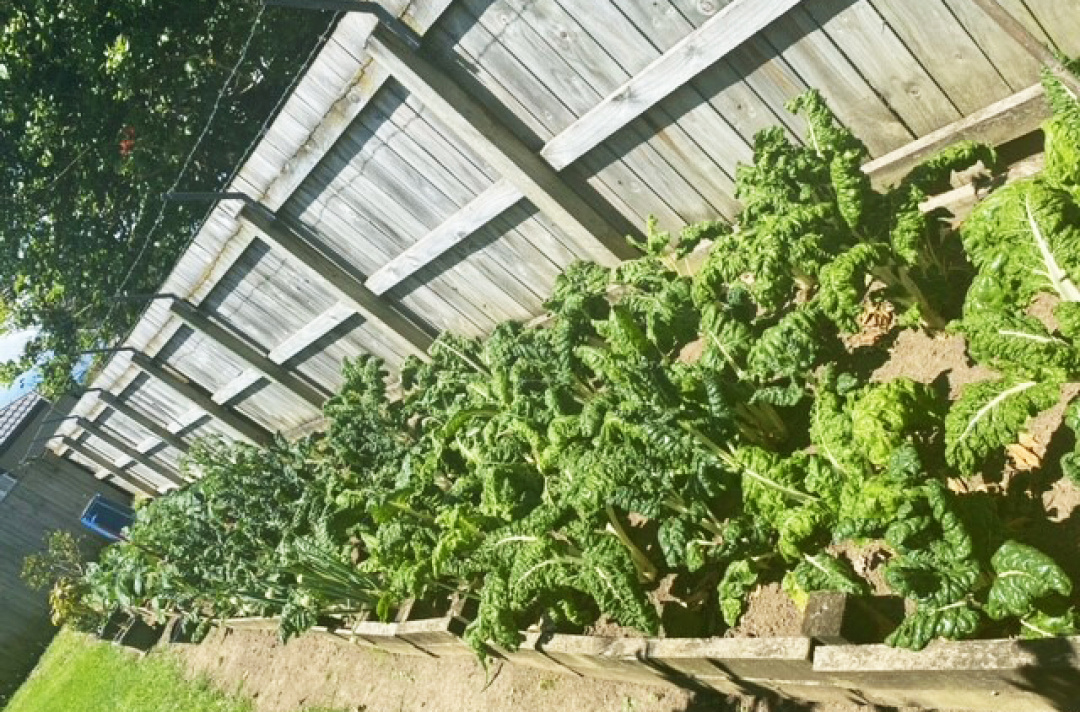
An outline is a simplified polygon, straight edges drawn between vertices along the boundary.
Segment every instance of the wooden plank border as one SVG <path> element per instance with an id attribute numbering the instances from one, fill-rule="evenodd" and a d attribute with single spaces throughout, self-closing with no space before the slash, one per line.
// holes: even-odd
<path id="1" fill-rule="evenodd" d="M 863 169 L 877 185 L 892 183 L 902 177 L 916 165 L 949 145 L 962 140 L 975 140 L 992 145 L 999 145 L 1027 134 L 1037 129 L 1051 115 L 1042 86 L 1036 84 L 957 121 L 943 127 L 865 164 Z"/>

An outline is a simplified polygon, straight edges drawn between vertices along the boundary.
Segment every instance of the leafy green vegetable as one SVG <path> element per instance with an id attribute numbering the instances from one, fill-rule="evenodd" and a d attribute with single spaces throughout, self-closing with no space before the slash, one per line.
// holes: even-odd
<path id="1" fill-rule="evenodd" d="M 968 474 L 973 473 L 988 455 L 1015 441 L 1021 429 L 1030 417 L 1054 404 L 1059 395 L 1059 382 L 1042 382 L 1011 376 L 999 380 L 974 383 L 964 387 L 945 420 L 946 438 L 946 455 L 950 464 Z"/>
<path id="2" fill-rule="evenodd" d="M 992 563 L 995 578 L 990 591 L 986 610 L 990 617 L 997 620 L 1010 616 L 1025 617 L 1036 613 L 1039 600 L 1056 593 L 1067 597 L 1072 591 L 1072 582 L 1060 567 L 1049 557 L 1032 547 L 1013 541 L 1006 541 L 993 556 Z"/>

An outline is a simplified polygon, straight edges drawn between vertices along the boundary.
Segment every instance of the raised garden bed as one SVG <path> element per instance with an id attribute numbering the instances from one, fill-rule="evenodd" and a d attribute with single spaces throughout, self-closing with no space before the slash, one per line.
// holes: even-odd
<path id="1" fill-rule="evenodd" d="M 848 644 L 843 638 L 865 621 L 862 604 L 831 593 L 812 597 L 804 623 L 807 635 L 770 638 L 645 638 L 526 633 L 517 649 L 494 648 L 491 654 L 513 664 L 555 673 L 615 681 L 712 689 L 727 694 L 754 695 L 773 694 L 810 702 L 834 702 L 994 711 L 1006 709 L 1059 712 L 1080 708 L 1080 637 L 1033 640 L 938 641 L 918 652 L 876 644 Z M 349 627 L 316 627 L 311 633 L 396 654 L 442 657 L 474 654 L 460 636 L 468 622 L 456 603 L 446 615 L 381 624 L 361 622 Z M 278 619 L 229 619 L 222 624 L 235 629 L 277 630 Z"/>
<path id="2" fill-rule="evenodd" d="M 817 653 L 854 642 L 921 649 L 936 639 L 1030 635 L 1065 641 L 1080 626 L 1076 548 L 1062 545 L 1079 501 L 1080 452 L 1061 436 L 1080 427 L 1080 175 L 1068 156 L 1080 154 L 1080 106 L 1070 105 L 1050 131 L 1043 174 L 992 189 L 956 234 L 926 198 L 950 187 L 962 168 L 993 183 L 1004 176 L 988 146 L 956 145 L 887 191 L 874 191 L 861 169 L 867 153 L 812 92 L 794 103 L 811 127 L 806 144 L 793 144 L 780 130 L 760 134 L 754 163 L 737 177 L 745 208 L 737 224 L 703 223 L 675 238 L 650 228 L 641 258 L 613 268 L 578 263 L 559 280 L 545 324 L 503 324 L 483 341 L 443 334 L 430 351 L 431 362 L 409 361 L 392 388 L 379 361 L 365 356 L 345 367 L 346 385 L 326 406 L 326 437 L 262 449 L 240 446 L 207 450 L 194 459 L 204 477 L 189 489 L 154 502 L 101 570 L 178 583 L 151 606 L 280 615 L 286 638 L 305 629 L 402 654 L 446 656 L 470 650 L 541 668 L 603 678 L 688 682 L 727 691 L 775 691 L 806 699 L 888 699 L 898 688 L 856 681 L 841 667 L 820 670 Z M 841 622 L 869 594 L 895 594 L 893 614 L 885 610 L 859 638 L 830 626 L 818 592 L 833 592 Z M 765 593 L 781 597 L 789 613 L 807 604 L 814 623 L 802 635 L 756 616 Z M 451 594 L 476 605 L 429 613 L 407 601 Z M 1015 680 L 988 692 L 1018 694 Z M 1057 487 L 1055 513 L 1044 496 Z"/>

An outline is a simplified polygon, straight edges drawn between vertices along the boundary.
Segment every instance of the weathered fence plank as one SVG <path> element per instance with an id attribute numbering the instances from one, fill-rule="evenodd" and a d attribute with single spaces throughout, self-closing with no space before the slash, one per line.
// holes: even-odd
<path id="1" fill-rule="evenodd" d="M 704 26 L 691 34 L 606 98 L 572 127 L 548 143 L 541 153 L 555 167 L 567 165 L 701 72 L 797 5 L 800 0 L 736 0 L 715 16 Z"/>
<path id="2" fill-rule="evenodd" d="M 440 120 L 465 140 L 505 177 L 517 186 L 530 201 L 557 223 L 561 230 L 574 238 L 597 261 L 609 264 L 633 254 L 614 229 L 579 196 L 567 187 L 554 170 L 435 66 L 418 56 L 397 37 L 378 27 L 369 38 L 369 49 L 377 61 L 387 67 L 396 79 L 438 115 Z"/>
<path id="3" fill-rule="evenodd" d="M 135 352 L 131 357 L 132 364 L 153 378 L 161 382 L 211 416 L 246 438 L 259 445 L 268 445 L 272 439 L 268 432 L 245 416 L 215 402 L 207 392 L 181 375 L 172 371 L 168 366 L 156 363 L 143 353 Z"/>
<path id="4" fill-rule="evenodd" d="M 157 488 L 129 470 L 125 471 L 106 458 L 84 444 L 66 436 L 60 438 L 63 445 L 76 454 L 93 463 L 111 475 L 113 481 L 134 494 L 140 494 L 153 497 L 160 493 Z"/>
<path id="5" fill-rule="evenodd" d="M 98 439 L 110 447 L 118 451 L 133 461 L 138 462 L 174 486 L 179 487 L 185 483 L 178 473 L 161 463 L 156 461 L 149 455 L 138 450 L 106 430 L 98 424 L 82 417 L 77 417 L 76 422 L 88 435 Z"/>
<path id="6" fill-rule="evenodd" d="M 182 300 L 170 300 L 169 309 L 192 328 L 205 334 L 235 354 L 263 376 L 277 383 L 319 410 L 327 396 L 316 388 L 300 379 L 296 374 L 274 362 L 258 348 L 225 326 L 216 323 L 208 316 L 199 312 L 195 307 Z"/>
<path id="7" fill-rule="evenodd" d="M 426 358 L 426 350 L 430 345 L 433 338 L 370 291 L 342 265 L 330 257 L 320 252 L 268 210 L 245 206 L 241 213 L 242 217 L 262 232 L 264 238 L 276 248 L 309 267 L 341 293 L 365 319 L 376 322 L 391 335 L 398 337 L 418 358 Z"/>
<path id="8" fill-rule="evenodd" d="M 1018 138 L 1036 129 L 1050 115 L 1041 85 L 1034 85 L 1025 90 L 977 111 L 958 121 L 945 126 L 864 165 L 863 169 L 878 184 L 888 184 L 900 178 L 916 165 L 952 143 L 963 140 L 975 140 L 994 145 Z"/>
<path id="9" fill-rule="evenodd" d="M 161 425 L 133 407 L 125 401 L 106 391 L 97 391 L 97 397 L 104 405 L 122 415 L 148 431 L 164 443 L 182 452 L 187 452 L 189 446 L 184 440 L 169 431 Z"/>

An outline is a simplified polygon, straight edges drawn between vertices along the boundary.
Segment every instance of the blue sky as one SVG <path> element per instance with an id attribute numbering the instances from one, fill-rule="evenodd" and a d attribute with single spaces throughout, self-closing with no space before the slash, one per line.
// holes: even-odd
<path id="1" fill-rule="evenodd" d="M 18 331 L 0 335 L 0 362 L 6 362 L 17 358 L 21 355 L 26 342 L 34 336 L 35 330 Z M 0 407 L 4 406 L 33 389 L 38 380 L 32 372 L 21 376 L 9 388 L 0 388 Z"/>

